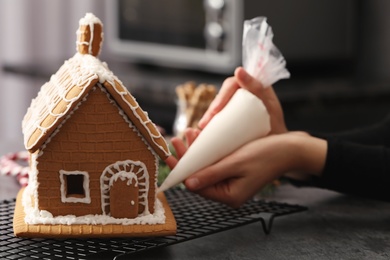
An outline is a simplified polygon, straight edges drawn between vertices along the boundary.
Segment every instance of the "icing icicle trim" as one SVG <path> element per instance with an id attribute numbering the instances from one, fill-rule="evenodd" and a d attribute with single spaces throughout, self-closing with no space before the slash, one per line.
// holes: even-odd
<path id="1" fill-rule="evenodd" d="M 160 200 L 156 199 L 155 202 L 155 212 L 152 214 L 144 214 L 132 219 L 124 218 L 117 219 L 106 215 L 87 215 L 78 217 L 73 215 L 60 216 L 54 217 L 50 212 L 43 210 L 39 210 L 33 207 L 31 201 L 31 190 L 28 185 L 23 194 L 23 204 L 26 215 L 25 219 L 26 223 L 31 224 L 61 224 L 65 225 L 82 224 L 92 225 L 101 224 L 103 225 L 108 224 L 135 225 L 137 224 L 142 225 L 164 224 L 166 219 L 165 212 L 164 208 Z"/>

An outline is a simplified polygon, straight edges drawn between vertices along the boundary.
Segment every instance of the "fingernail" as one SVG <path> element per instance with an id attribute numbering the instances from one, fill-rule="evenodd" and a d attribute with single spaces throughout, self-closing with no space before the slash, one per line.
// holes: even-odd
<path id="1" fill-rule="evenodd" d="M 243 69 L 239 69 L 238 71 L 238 75 L 241 80 L 246 83 L 247 82 L 248 82 L 250 78 L 249 79 L 249 74 Z"/>
<path id="2" fill-rule="evenodd" d="M 186 183 L 187 188 L 191 189 L 195 189 L 199 186 L 199 182 L 198 178 L 191 178 L 187 179 L 185 183 Z"/>
<path id="3" fill-rule="evenodd" d="M 198 127 L 201 129 L 203 129 L 206 121 L 205 117 L 203 117 L 199 120 L 198 125 Z"/>

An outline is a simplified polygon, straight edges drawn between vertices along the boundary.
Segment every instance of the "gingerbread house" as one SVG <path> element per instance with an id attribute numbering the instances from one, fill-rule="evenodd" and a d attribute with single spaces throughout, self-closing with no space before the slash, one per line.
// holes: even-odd
<path id="1" fill-rule="evenodd" d="M 77 53 L 63 64 L 60 68 L 41 89 L 37 96 L 32 102 L 22 123 L 25 146 L 31 155 L 30 165 L 31 169 L 29 184 L 23 198 L 23 203 L 26 215 L 25 220 L 28 224 L 123 224 L 157 224 L 164 221 L 158 199 L 156 198 L 158 165 L 160 159 L 164 160 L 170 155 L 167 143 L 146 113 L 140 107 L 133 96 L 108 67 L 106 63 L 100 61 L 97 57 L 100 51 L 103 37 L 102 22 L 90 12 L 80 21 L 77 33 Z"/>

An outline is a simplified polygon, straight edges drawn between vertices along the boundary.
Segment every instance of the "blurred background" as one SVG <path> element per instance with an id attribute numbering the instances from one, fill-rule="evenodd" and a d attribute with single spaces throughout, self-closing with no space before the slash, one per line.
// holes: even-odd
<path id="1" fill-rule="evenodd" d="M 117 0 L 67 0 L 0 0 L 0 89 L 0 154 L 24 150 L 21 129 L 21 121 L 30 103 L 41 87 L 75 51 L 76 32 L 79 20 L 88 12 L 92 12 L 104 22 L 105 41 L 100 59 L 107 62 L 112 71 L 122 80 L 156 124 L 161 125 L 170 135 L 176 111 L 176 100 L 175 87 L 188 81 L 213 84 L 219 87 L 225 78 L 233 73 L 234 67 L 240 65 L 242 28 L 243 20 L 265 15 L 275 34 L 274 41 L 287 60 L 287 67 L 291 73 L 291 79 L 279 81 L 274 87 L 282 102 L 288 126 L 291 130 L 297 129 L 324 132 L 339 131 L 372 123 L 382 119 L 389 111 L 390 85 L 390 0 L 250 0 L 246 1 L 224 0 Z"/>

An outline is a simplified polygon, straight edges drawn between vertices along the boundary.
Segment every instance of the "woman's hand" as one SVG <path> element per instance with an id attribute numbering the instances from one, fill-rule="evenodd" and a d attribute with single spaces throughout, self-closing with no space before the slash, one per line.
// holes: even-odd
<path id="1" fill-rule="evenodd" d="M 200 133 L 200 129 L 188 128 L 184 131 L 184 138 L 186 142 L 185 144 L 181 138 L 177 137 L 174 137 L 170 140 L 174 148 L 176 153 L 176 157 L 172 155 L 165 160 L 165 163 L 170 167 L 168 168 L 173 169 L 181 158 L 184 155 L 188 148 L 190 146 Z"/>
<path id="2" fill-rule="evenodd" d="M 202 130 L 214 116 L 226 105 L 237 89 L 241 88 L 241 87 L 246 89 L 261 99 L 267 109 L 271 119 L 271 130 L 270 134 L 275 134 L 286 133 L 287 130 L 284 119 L 283 111 L 279 100 L 271 86 L 264 88 L 260 82 L 251 76 L 241 67 L 240 67 L 235 70 L 234 76 L 228 78 L 224 81 L 218 94 L 202 118 L 199 122 L 199 126 Z"/>
<path id="3" fill-rule="evenodd" d="M 206 198 L 221 202 L 233 207 L 238 207 L 253 196 L 266 185 L 284 174 L 288 172 L 295 172 L 300 174 L 296 178 L 306 178 L 307 175 L 299 172 L 302 172 L 319 175 L 322 171 L 325 161 L 327 146 L 326 141 L 312 137 L 306 134 L 292 132 L 279 135 L 273 135 L 258 139 L 245 145 L 220 161 L 197 172 L 192 175 L 185 180 L 185 184 L 188 189 Z M 180 158 L 186 152 L 186 147 L 181 140 L 177 138 L 172 141 Z M 196 130 L 188 130 L 188 134 L 189 138 L 196 138 L 197 134 Z"/>
<path id="4" fill-rule="evenodd" d="M 325 163 L 327 144 L 325 140 L 315 138 L 303 132 L 288 132 L 284 120 L 283 110 L 277 97 L 272 87 L 264 88 L 261 83 L 252 77 L 242 68 L 237 68 L 233 77 L 227 78 L 224 82 L 219 93 L 199 123 L 199 127 L 203 129 L 213 117 L 226 105 L 237 89 L 241 87 L 246 89 L 261 99 L 266 107 L 271 119 L 271 133 L 267 136 L 248 143 L 216 163 L 193 174 L 185 180 L 185 184 L 188 189 L 204 197 L 227 204 L 233 207 L 238 207 L 254 195 L 266 185 L 285 174 L 292 178 L 305 179 L 311 174 L 320 175 Z M 200 130 L 188 128 L 185 132 L 186 145 L 181 139 L 175 137 L 170 140 L 176 151 L 177 158 L 171 156 L 165 161 L 172 170 L 176 164 L 199 134 Z"/>

